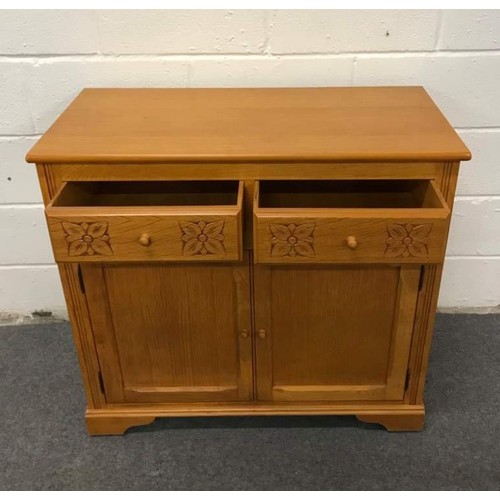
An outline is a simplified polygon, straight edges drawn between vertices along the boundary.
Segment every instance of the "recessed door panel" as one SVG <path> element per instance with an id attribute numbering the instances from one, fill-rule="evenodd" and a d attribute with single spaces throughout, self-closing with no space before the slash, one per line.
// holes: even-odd
<path id="1" fill-rule="evenodd" d="M 258 399 L 262 400 L 319 401 L 348 400 L 398 400 L 403 397 L 409 349 L 417 295 L 420 267 L 369 266 L 256 266 L 255 270 Z"/>
<path id="2" fill-rule="evenodd" d="M 229 401 L 252 399 L 252 340 L 250 328 L 249 270 L 247 260 L 244 264 L 221 264 L 82 265 L 87 298 L 108 402 Z"/>

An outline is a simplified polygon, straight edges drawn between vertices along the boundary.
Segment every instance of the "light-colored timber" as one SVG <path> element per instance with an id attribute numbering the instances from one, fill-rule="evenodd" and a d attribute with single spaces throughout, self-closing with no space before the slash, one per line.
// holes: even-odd
<path id="1" fill-rule="evenodd" d="M 103 162 L 219 161 L 228 162 L 253 161 L 403 161 L 468 160 L 470 153 L 422 87 L 348 87 L 344 88 L 204 89 L 85 89 L 49 130 L 28 155 L 28 162 L 44 163 Z"/>
<path id="2" fill-rule="evenodd" d="M 342 416 L 355 415 L 357 419 L 364 422 L 380 424 L 390 431 L 419 431 L 423 429 L 424 415 L 424 405 L 408 405 L 353 404 L 328 404 L 303 403 L 299 405 L 292 403 L 284 404 L 266 403 L 243 404 L 227 403 L 215 403 L 210 405 L 194 403 L 187 406 L 185 404 L 144 406 L 129 406 L 113 407 L 103 410 L 86 410 L 87 429 L 91 435 L 122 435 L 131 427 L 146 425 L 161 417 L 168 417 L 172 418 L 181 417 L 233 416 L 272 416 L 321 415 Z"/>

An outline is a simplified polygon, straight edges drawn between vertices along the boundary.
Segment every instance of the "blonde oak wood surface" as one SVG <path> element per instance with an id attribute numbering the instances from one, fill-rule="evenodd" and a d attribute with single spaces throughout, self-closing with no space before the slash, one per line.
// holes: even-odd
<path id="1" fill-rule="evenodd" d="M 183 90 L 176 94 L 161 90 L 88 90 L 27 156 L 31 162 L 42 151 L 53 156 L 37 157 L 37 170 L 70 317 L 88 403 L 86 419 L 89 434 L 122 434 L 127 428 L 152 422 L 158 416 L 349 414 L 396 431 L 422 430 L 424 418 L 423 396 L 443 260 L 460 161 L 471 155 L 421 88 L 373 89 L 281 89 Z M 235 244 L 227 260 L 209 257 L 208 246 L 196 238 L 205 232 L 204 217 L 215 214 L 237 221 L 227 240 Z M 312 246 L 317 260 L 285 254 L 272 262 L 261 261 L 282 238 L 262 229 L 273 217 L 297 239 Z M 208 250 L 199 257 L 166 253 L 170 237 L 177 230 L 192 251 Z M 187 230 L 184 235 L 178 215 L 193 215 Z M 114 223 L 124 217 L 123 232 L 114 233 Z M 71 226 L 61 235 L 62 222 L 69 213 Z M 217 224 L 211 236 L 226 244 Z M 129 107 L 118 108 L 128 93 Z M 74 242 L 70 259 L 62 256 Z M 123 243 L 113 248 L 112 236 Z M 278 126 L 286 116 L 288 129 Z M 296 240 L 287 243 L 297 253 Z"/>
<path id="2" fill-rule="evenodd" d="M 220 161 L 224 162 L 261 161 L 391 161 L 468 160 L 470 153 L 422 87 L 338 87 L 334 88 L 196 89 L 84 89 L 27 156 L 29 162 L 43 163 L 74 162 L 139 162 Z"/>
<path id="3" fill-rule="evenodd" d="M 382 400 L 399 400 L 403 397 L 420 272 L 420 266 L 307 266 L 293 267 L 256 265 L 255 270 L 255 323 L 257 331 L 266 332 L 256 340 L 257 392 L 259 400 L 289 401 Z M 362 307 L 353 306 L 362 303 Z"/>
<path id="4" fill-rule="evenodd" d="M 158 264 L 82 265 L 83 277 L 108 403 L 183 401 L 231 401 L 252 399 L 252 337 L 240 334 L 251 331 L 248 257 L 244 264 L 202 264 L 196 265 Z"/>
<path id="5" fill-rule="evenodd" d="M 95 194 L 86 192 L 75 185 L 88 183 L 65 182 L 55 197 L 45 209 L 56 262 L 99 261 L 184 261 L 195 260 L 207 261 L 242 260 L 242 234 L 241 223 L 244 182 L 231 183 L 230 189 L 219 192 L 205 191 L 193 181 L 197 187 L 182 194 L 158 189 L 159 183 L 147 183 L 142 194 L 137 187 L 133 190 L 129 188 L 123 193 L 108 188 L 107 192 Z M 156 192 L 151 193 L 151 184 Z M 121 183 L 101 183 L 113 185 Z"/>
<path id="6" fill-rule="evenodd" d="M 53 187 L 65 181 L 127 181 L 198 180 L 210 179 L 214 180 L 243 179 L 247 181 L 261 179 L 352 179 L 435 179 L 442 168 L 443 162 L 386 162 L 352 162 L 312 162 L 234 163 L 209 162 L 205 163 L 156 163 L 145 167 L 145 163 L 121 163 L 117 164 L 97 163 L 74 163 L 52 164 L 49 169 L 40 168 L 40 175 Z"/>
<path id="7" fill-rule="evenodd" d="M 421 282 L 421 288 L 418 307 L 415 318 L 414 337 L 409 367 L 410 373 L 414 374 L 410 381 L 406 400 L 416 404 L 422 404 L 424 397 L 424 389 L 427 371 L 432 340 L 433 330 L 438 299 L 440 283 L 443 269 L 443 263 L 425 267 L 425 273 Z M 456 191 L 460 162 L 446 162 L 436 177 L 436 182 L 439 186 L 451 211 L 452 210 Z"/>
<path id="8" fill-rule="evenodd" d="M 353 217 L 336 211 L 335 217 L 324 214 L 301 216 L 297 212 L 295 216 L 281 214 L 276 216 L 256 214 L 254 239 L 256 263 L 281 263 L 285 264 L 302 263 L 364 263 L 399 264 L 403 262 L 412 263 L 438 263 L 443 259 L 448 223 L 448 216 L 408 218 L 403 212 L 399 217 L 395 214 L 391 217 L 377 217 L 374 213 L 358 214 Z"/>
<path id="9" fill-rule="evenodd" d="M 374 181 L 367 181 L 345 182 L 329 183 L 324 181 L 312 183 L 302 182 L 274 182 L 256 181 L 254 193 L 254 239 L 255 261 L 259 263 L 337 263 L 346 262 L 369 263 L 421 263 L 440 262 L 443 258 L 450 212 L 444 199 L 433 181 L 419 181 L 415 187 L 413 181 L 401 181 L 391 186 L 389 181 L 375 181 L 377 188 L 363 187 L 364 183 L 372 187 Z M 413 185 L 412 190 L 419 191 L 420 196 L 413 198 L 411 191 L 406 191 L 406 183 Z M 269 189 L 266 184 L 274 186 Z"/>
<path id="10" fill-rule="evenodd" d="M 425 411 L 423 405 L 417 405 L 371 404 L 367 401 L 361 405 L 353 403 L 341 404 L 327 404 L 303 402 L 299 403 L 287 402 L 286 404 L 280 403 L 212 403 L 208 404 L 192 403 L 188 405 L 184 404 L 170 404 L 145 406 L 141 405 L 122 405 L 118 407 L 110 405 L 108 409 L 102 410 L 87 410 L 85 415 L 89 435 L 122 435 L 131 427 L 145 425 L 152 423 L 156 417 L 186 417 L 231 416 L 321 415 L 355 415 L 359 421 L 383 425 L 388 431 L 419 431 L 423 429 Z"/>
<path id="11" fill-rule="evenodd" d="M 54 164 L 47 168 L 38 168 L 40 176 L 55 189 L 63 182 L 74 181 L 142 181 L 228 179 L 245 179 L 243 243 L 245 249 L 253 249 L 252 232 L 254 180 L 259 179 L 331 179 L 334 172 L 334 178 L 339 179 L 433 179 L 438 176 L 441 168 L 441 163 L 276 163 L 270 164 L 248 163 L 229 164 L 219 163 L 214 164 L 204 163 L 163 164 L 159 163 L 150 168 L 145 168 L 145 164 Z M 47 204 L 51 199 L 45 199 Z"/>

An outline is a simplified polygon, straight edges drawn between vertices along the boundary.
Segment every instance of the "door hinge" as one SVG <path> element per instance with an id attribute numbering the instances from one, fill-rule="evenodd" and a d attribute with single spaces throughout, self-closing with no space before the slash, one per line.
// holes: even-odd
<path id="1" fill-rule="evenodd" d="M 418 290 L 421 291 L 423 287 L 425 272 L 425 268 L 426 267 L 422 266 L 419 280 Z"/>
<path id="2" fill-rule="evenodd" d="M 406 375 L 405 381 L 405 385 L 404 390 L 406 391 L 408 389 L 410 380 L 410 370 L 407 370 Z"/>
<path id="3" fill-rule="evenodd" d="M 85 286 L 82 273 L 80 264 L 78 264 L 78 271 L 77 269 L 78 278 L 80 289 L 82 294 L 85 294 Z"/>
<path id="4" fill-rule="evenodd" d="M 99 384 L 100 389 L 103 394 L 105 393 L 104 383 L 101 370 L 100 372 L 99 370 L 98 374 L 98 378 Z"/>

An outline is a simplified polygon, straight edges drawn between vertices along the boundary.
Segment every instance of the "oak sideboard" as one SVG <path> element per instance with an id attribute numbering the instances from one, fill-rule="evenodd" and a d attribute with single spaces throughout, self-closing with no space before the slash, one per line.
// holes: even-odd
<path id="1" fill-rule="evenodd" d="M 53 250 L 62 281 L 87 399 L 86 421 L 89 434 L 123 434 L 129 427 L 151 423 L 157 417 L 228 415 L 351 415 L 394 431 L 421 430 L 424 422 L 424 387 L 445 250 L 460 161 L 471 159 L 469 151 L 422 87 L 359 87 L 355 88 L 237 89 L 84 89 L 28 154 L 27 162 L 36 163 Z"/>

